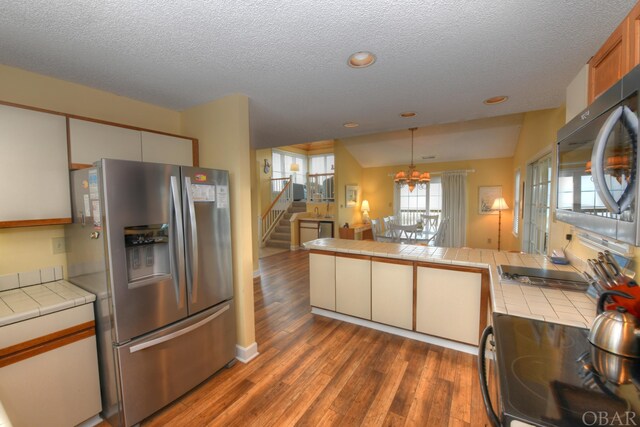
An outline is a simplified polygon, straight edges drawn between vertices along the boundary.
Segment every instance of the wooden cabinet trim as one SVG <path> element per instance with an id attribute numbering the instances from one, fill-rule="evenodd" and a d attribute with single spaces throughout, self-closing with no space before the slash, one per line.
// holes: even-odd
<path id="1" fill-rule="evenodd" d="M 354 259 L 366 260 L 370 261 L 372 259 L 371 256 L 355 254 L 347 253 L 342 253 L 336 252 L 335 255 L 337 257 L 347 258 Z"/>
<path id="2" fill-rule="evenodd" d="M 629 14 L 612 33 L 600 48 L 588 62 L 589 66 L 588 83 L 588 104 L 592 103 L 594 99 L 604 92 L 624 76 L 631 68 L 632 61 L 631 56 L 632 41 L 629 34 Z M 597 68 L 617 49 L 619 49 L 620 58 L 616 68 L 613 69 L 615 76 L 610 75 L 604 75 L 604 81 L 612 80 L 606 86 L 599 88 L 596 94 L 596 86 L 602 77 Z"/>
<path id="3" fill-rule="evenodd" d="M 488 270 L 482 270 L 481 275 L 481 289 L 480 300 L 481 308 L 480 306 L 479 337 L 479 341 L 481 337 L 483 332 L 487 325 L 487 312 L 489 303 L 490 295 L 490 276 Z"/>
<path id="4" fill-rule="evenodd" d="M 14 345 L 0 349 L 0 368 L 6 366 L 13 364 L 72 343 L 95 335 L 95 321 L 90 321 L 75 326 Z"/>
<path id="5" fill-rule="evenodd" d="M 337 254 L 333 251 L 329 251 L 314 249 L 310 249 L 309 252 L 311 254 L 315 254 L 331 256 L 335 256 Z"/>
<path id="6" fill-rule="evenodd" d="M 372 256 L 370 261 L 377 262 L 386 263 L 390 264 L 405 265 L 413 266 L 414 262 L 413 261 L 397 259 L 393 258 L 388 258 Z"/>
<path id="7" fill-rule="evenodd" d="M 90 168 L 94 166 L 92 164 L 76 163 L 70 163 L 70 170 L 76 170 Z"/>
<path id="8" fill-rule="evenodd" d="M 53 218 L 51 219 L 39 219 L 27 220 L 5 221 L 0 221 L 0 228 L 25 227 L 37 226 L 46 225 L 53 225 L 72 224 L 72 218 Z"/>
<path id="9" fill-rule="evenodd" d="M 640 64 L 640 1 L 633 8 L 629 14 L 627 20 L 628 20 L 627 25 L 628 36 L 630 41 L 629 50 L 629 70 Z"/>
<path id="10" fill-rule="evenodd" d="M 412 331 L 416 331 L 417 306 L 417 263 L 413 263 L 413 303 L 412 326 Z"/>
<path id="11" fill-rule="evenodd" d="M 193 167 L 199 167 L 199 140 L 196 138 L 150 129 L 129 125 L 98 119 L 46 109 L 0 100 L 0 105 L 4 105 L 19 108 L 46 113 L 65 116 L 67 120 L 67 136 L 69 139 L 69 119 L 74 119 L 92 122 L 112 126 L 129 129 L 131 130 L 142 131 L 190 140 L 192 141 L 193 161 Z M 68 155 L 71 156 L 70 141 L 68 143 Z"/>
<path id="12" fill-rule="evenodd" d="M 484 268 L 477 267 L 463 266 L 449 264 L 445 264 L 426 262 L 416 262 L 417 266 L 420 267 L 441 269 L 459 271 L 464 272 L 477 273 L 488 272 L 488 270 Z"/>

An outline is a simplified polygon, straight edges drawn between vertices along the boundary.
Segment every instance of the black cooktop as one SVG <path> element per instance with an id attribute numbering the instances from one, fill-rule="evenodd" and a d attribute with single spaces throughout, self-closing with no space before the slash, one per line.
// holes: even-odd
<path id="1" fill-rule="evenodd" d="M 640 426 L 640 363 L 631 359 L 620 358 L 607 353 L 609 363 L 626 364 L 628 370 L 616 380 L 608 378 L 606 372 L 598 372 L 594 367 L 597 358 L 602 358 L 602 351 L 591 345 L 587 338 L 588 330 L 579 328 L 494 313 L 494 328 L 503 413 L 506 420 L 516 419 L 536 425 L 554 426 L 597 425 L 592 423 L 597 416 L 599 422 L 605 419 L 609 422 L 622 421 L 615 425 L 631 425 L 628 419 L 634 419 Z"/>
<path id="2" fill-rule="evenodd" d="M 521 284 L 577 291 L 583 292 L 587 290 L 589 285 L 581 275 L 575 272 L 517 266 L 507 265 L 498 265 L 497 269 L 502 279 L 513 280 L 520 282 Z"/>

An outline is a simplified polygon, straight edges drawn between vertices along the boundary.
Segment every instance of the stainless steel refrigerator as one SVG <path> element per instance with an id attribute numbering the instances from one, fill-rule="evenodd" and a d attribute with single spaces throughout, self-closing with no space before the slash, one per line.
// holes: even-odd
<path id="1" fill-rule="evenodd" d="M 133 425 L 179 397 L 234 360 L 236 336 L 233 296 L 228 171 L 148 163 L 103 159 L 92 168 L 71 172 L 73 224 L 66 226 L 68 272 L 70 281 L 97 295 L 96 317 L 103 409 L 102 415 L 114 425 Z"/>

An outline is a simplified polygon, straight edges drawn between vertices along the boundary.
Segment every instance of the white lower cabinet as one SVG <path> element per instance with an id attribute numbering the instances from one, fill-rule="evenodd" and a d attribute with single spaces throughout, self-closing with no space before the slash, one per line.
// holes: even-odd
<path id="1" fill-rule="evenodd" d="M 334 311 L 336 310 L 336 265 L 334 253 L 316 253 L 312 252 L 309 256 L 310 280 L 310 305 L 316 307 Z"/>
<path id="2" fill-rule="evenodd" d="M 405 329 L 412 329 L 413 313 L 413 263 L 409 261 L 392 260 L 386 261 L 382 259 L 374 258 L 371 264 L 371 320 Z"/>
<path id="3" fill-rule="evenodd" d="M 93 311 L 92 303 L 0 327 L 0 425 L 9 420 L 8 426 L 69 426 L 76 425 L 98 414 L 101 410 L 100 387 L 99 383 Z"/>
<path id="4" fill-rule="evenodd" d="M 458 271 L 453 269 L 433 268 L 417 266 L 416 326 L 416 331 L 456 341 L 474 345 L 478 345 L 479 337 L 482 275 L 476 272 Z"/>
<path id="5" fill-rule="evenodd" d="M 336 306 L 336 311 L 345 314 L 365 319 L 371 319 L 371 257 L 359 255 L 346 255 L 336 254 L 335 260 Z"/>

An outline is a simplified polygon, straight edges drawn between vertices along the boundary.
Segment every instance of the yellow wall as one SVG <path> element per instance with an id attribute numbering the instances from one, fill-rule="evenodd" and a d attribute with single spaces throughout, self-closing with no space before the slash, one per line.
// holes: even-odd
<path id="1" fill-rule="evenodd" d="M 41 227 L 30 227 L 22 228 L 0 229 L 0 275 L 37 269 L 42 267 L 57 266 L 63 265 L 66 277 L 66 256 L 64 253 L 60 254 L 53 254 L 52 249 L 52 243 L 51 239 L 57 237 L 64 237 L 64 227 L 60 226 L 43 226 Z"/>
<path id="2" fill-rule="evenodd" d="M 336 198 L 337 210 L 337 225 L 342 227 L 345 223 L 354 224 L 362 222 L 362 213 L 360 210 L 360 204 L 363 200 L 362 196 L 363 174 L 363 169 L 351 154 L 346 149 L 340 140 L 336 140 L 334 145 L 335 163 L 335 186 L 334 193 Z M 357 205 L 354 207 L 347 208 L 345 203 L 346 185 L 356 185 L 360 186 Z"/>
<path id="3" fill-rule="evenodd" d="M 52 110 L 65 113 L 78 115 L 171 133 L 179 134 L 181 118 L 179 112 L 171 110 L 99 90 L 11 67 L 0 65 L 0 101 L 5 101 Z"/>
<path id="4" fill-rule="evenodd" d="M 503 195 L 508 205 L 512 206 L 513 182 L 511 169 L 512 165 L 512 158 L 476 160 L 453 162 L 433 163 L 417 165 L 417 169 L 421 171 L 476 170 L 467 175 L 467 227 L 466 232 L 467 246 L 477 248 L 497 248 L 498 226 L 498 215 L 482 215 L 478 213 L 478 186 L 492 186 L 501 185 L 503 189 Z M 370 217 L 374 219 L 386 216 L 393 215 L 393 207 L 394 191 L 393 174 L 406 165 L 372 168 L 363 168 L 362 179 L 363 198 L 368 200 L 371 208 Z M 502 213 L 501 236 L 501 250 L 510 250 L 515 249 L 515 240 L 511 232 L 513 210 L 507 210 Z"/>
<path id="5" fill-rule="evenodd" d="M 249 101 L 245 95 L 232 95 L 188 110 L 183 112 L 183 132 L 200 140 L 200 164 L 204 167 L 230 170 L 230 195 L 234 283 L 238 339 L 238 344 L 245 347 L 255 342 L 254 304 L 253 293 L 253 232 L 251 188 L 251 165 L 249 126 Z"/>
<path id="6" fill-rule="evenodd" d="M 180 113 L 106 92 L 6 66 L 0 64 L 0 100 L 67 113 L 79 115 L 172 133 L 180 133 Z M 64 236 L 64 226 L 47 226 L 10 229 L 0 229 L 0 275 L 62 264 L 66 273 L 66 259 L 64 254 L 53 255 L 52 251 L 51 238 Z"/>

